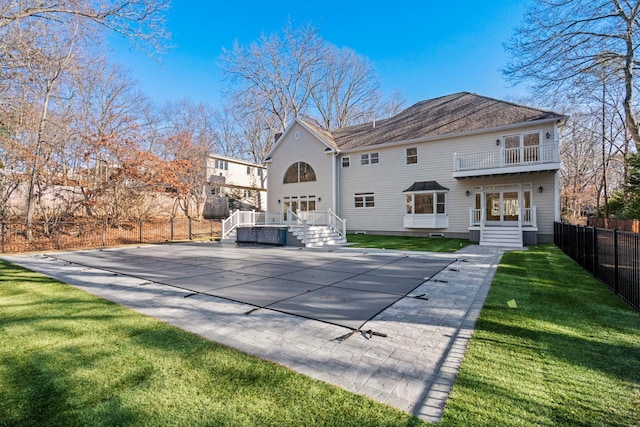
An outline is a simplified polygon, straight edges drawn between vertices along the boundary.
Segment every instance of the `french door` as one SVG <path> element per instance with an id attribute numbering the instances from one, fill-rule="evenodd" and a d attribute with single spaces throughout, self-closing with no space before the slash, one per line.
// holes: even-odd
<path id="1" fill-rule="evenodd" d="M 487 225 L 516 225 L 518 220 L 519 210 L 519 191 L 500 191 L 496 192 L 485 192 L 485 204 Z"/>
<path id="2" fill-rule="evenodd" d="M 286 216 L 289 209 L 291 209 L 294 213 L 312 211 L 316 211 L 316 199 L 315 195 L 306 195 L 302 196 L 287 196 L 283 198 L 282 211 L 283 209 L 283 217 L 286 221 L 287 217 Z"/>
<path id="3" fill-rule="evenodd" d="M 501 226 L 517 225 L 521 209 L 524 216 L 523 220 L 527 220 L 527 214 L 532 205 L 532 198 L 531 187 L 529 183 L 523 190 L 517 186 L 500 186 L 488 187 L 482 192 L 476 193 L 476 208 L 480 213 L 483 209 L 485 214 L 486 225 Z"/>

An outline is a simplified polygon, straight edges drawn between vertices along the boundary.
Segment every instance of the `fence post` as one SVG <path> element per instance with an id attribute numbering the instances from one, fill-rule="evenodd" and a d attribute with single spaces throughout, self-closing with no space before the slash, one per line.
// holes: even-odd
<path id="1" fill-rule="evenodd" d="M 173 241 L 174 239 L 174 221 L 172 217 L 170 220 L 170 241 Z"/>
<path id="2" fill-rule="evenodd" d="M 188 219 L 188 229 L 189 237 L 188 235 L 189 240 L 192 240 L 192 220 L 190 216 Z"/>
<path id="3" fill-rule="evenodd" d="M 56 224 L 57 240 L 57 249 L 59 250 L 61 249 L 60 234 L 60 224 L 59 220 Z"/>
<path id="4" fill-rule="evenodd" d="M 613 232 L 614 236 L 614 288 L 616 295 L 619 295 L 618 283 L 619 275 L 619 267 L 618 236 L 618 230 L 614 228 Z"/>
<path id="5" fill-rule="evenodd" d="M 104 220 L 102 224 L 102 238 L 101 240 L 102 246 L 105 246 L 107 224 L 107 220 Z"/>
<path id="6" fill-rule="evenodd" d="M 593 250 L 593 276 L 597 278 L 598 276 L 598 248 L 597 229 L 595 226 L 593 229 L 593 244 L 592 242 Z"/>
<path id="7" fill-rule="evenodd" d="M 210 221 L 210 237 L 213 237 L 213 222 L 210 218 L 209 223 Z"/>
<path id="8" fill-rule="evenodd" d="M 2 253 L 5 253 L 5 229 L 6 225 L 4 221 L 3 220 L 1 227 L 1 233 L 2 249 Z"/>
<path id="9" fill-rule="evenodd" d="M 142 219 L 139 219 L 139 243 L 141 243 L 143 242 L 142 235 Z"/>

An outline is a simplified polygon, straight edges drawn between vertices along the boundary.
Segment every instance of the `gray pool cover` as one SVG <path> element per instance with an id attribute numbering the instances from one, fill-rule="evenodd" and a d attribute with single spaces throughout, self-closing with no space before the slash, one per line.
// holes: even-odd
<path id="1" fill-rule="evenodd" d="M 173 244 L 113 250 L 86 251 L 49 255 L 68 262 L 167 285 L 248 304 L 254 307 L 248 314 L 258 309 L 269 309 L 345 327 L 354 331 L 362 330 L 365 324 L 383 310 L 410 293 L 417 287 L 454 261 L 450 258 L 415 258 L 396 254 L 390 255 L 368 254 L 360 252 L 346 253 L 298 250 L 292 255 L 294 249 L 269 247 L 262 254 L 251 251 L 252 256 L 249 260 L 241 245 L 215 248 L 198 244 Z M 261 246 L 250 245 L 254 249 Z"/>

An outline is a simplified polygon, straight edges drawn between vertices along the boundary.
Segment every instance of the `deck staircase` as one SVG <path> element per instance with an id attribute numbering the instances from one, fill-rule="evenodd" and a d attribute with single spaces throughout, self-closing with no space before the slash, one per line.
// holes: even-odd
<path id="1" fill-rule="evenodd" d="M 294 246 L 311 247 L 319 247 L 346 244 L 346 220 L 340 218 L 330 210 L 322 211 L 308 211 L 297 214 L 289 209 L 286 213 L 286 217 L 280 213 L 275 214 L 267 212 L 259 213 L 252 211 L 235 211 L 227 218 L 222 221 L 222 230 L 221 243 L 237 243 L 237 235 L 236 231 L 238 227 L 269 226 L 286 226 L 288 231 L 287 243 Z"/>
<path id="2" fill-rule="evenodd" d="M 225 237 L 221 238 L 220 243 L 236 243 L 237 241 L 237 234 L 236 229 L 234 229 L 227 233 Z"/>
<path id="3" fill-rule="evenodd" d="M 288 229 L 294 237 L 299 241 L 301 246 L 310 247 L 319 247 L 335 245 L 343 245 L 348 242 L 335 230 L 328 226 L 308 226 L 307 231 L 306 242 L 304 236 L 304 228 L 300 226 L 292 226 Z"/>
<path id="4" fill-rule="evenodd" d="M 508 227 L 485 227 L 481 235 L 480 246 L 495 246 L 502 247 L 523 248 L 523 242 L 522 231 L 518 226 Z"/>

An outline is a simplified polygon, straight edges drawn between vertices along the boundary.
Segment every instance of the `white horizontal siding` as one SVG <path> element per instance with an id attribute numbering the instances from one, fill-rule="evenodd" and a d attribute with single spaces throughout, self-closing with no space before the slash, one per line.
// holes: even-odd
<path id="1" fill-rule="evenodd" d="M 268 212 L 279 212 L 282 208 L 284 197 L 313 195 L 322 200 L 316 203 L 316 210 L 332 209 L 332 167 L 333 155 L 324 151 L 326 146 L 302 126 L 295 122 L 292 128 L 278 141 L 278 145 L 271 155 L 272 159 L 268 166 L 267 180 L 268 196 Z M 284 174 L 291 165 L 298 161 L 307 163 L 312 167 L 316 175 L 316 182 L 283 184 Z M 295 132 L 300 132 L 300 139 L 295 139 Z"/>
<path id="2" fill-rule="evenodd" d="M 436 181 L 441 185 L 450 189 L 447 195 L 447 213 L 449 220 L 449 227 L 442 231 L 450 233 L 467 233 L 469 225 L 469 210 L 475 206 L 474 188 L 479 185 L 516 184 L 532 183 L 534 189 L 533 202 L 537 208 L 540 233 L 551 233 L 554 215 L 554 173 L 550 172 L 503 176 L 457 179 L 452 177 L 453 159 L 453 152 L 480 152 L 496 148 L 496 140 L 504 135 L 497 133 L 491 133 L 482 135 L 377 149 L 373 148 L 362 152 L 349 153 L 351 166 L 344 169 L 339 161 L 340 192 L 339 215 L 347 219 L 348 230 L 359 230 L 393 232 L 424 231 L 404 228 L 403 219 L 406 212 L 406 195 L 402 192 L 417 181 Z M 375 208 L 354 208 L 354 193 L 375 192 Z M 360 154 L 379 152 L 379 164 L 362 166 L 360 162 Z M 406 164 L 406 148 L 418 147 L 418 164 Z M 541 185 L 547 190 L 540 194 L 536 190 Z M 537 130 L 529 127 L 522 132 Z M 548 130 L 553 135 L 553 127 Z M 466 196 L 467 189 L 471 195 Z"/>

